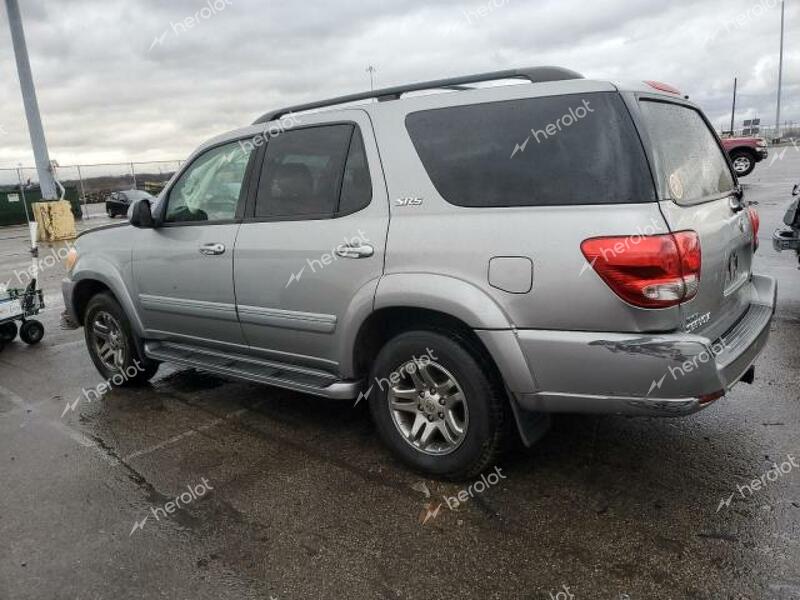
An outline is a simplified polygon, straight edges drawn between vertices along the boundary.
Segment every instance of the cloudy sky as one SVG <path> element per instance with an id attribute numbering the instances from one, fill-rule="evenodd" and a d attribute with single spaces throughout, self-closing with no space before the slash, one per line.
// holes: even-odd
<path id="1" fill-rule="evenodd" d="M 516 67 L 551 63 L 575 69 L 592 78 L 661 80 L 677 86 L 701 105 L 720 126 L 729 119 L 733 77 L 740 77 L 738 120 L 758 114 L 768 124 L 774 123 L 780 20 L 779 0 L 671 0 L 665 3 L 646 0 L 445 0 L 430 3 L 419 0 L 307 0 L 300 2 L 265 0 L 20 0 L 38 95 L 51 156 L 61 164 L 182 159 L 203 139 L 249 123 L 268 108 L 369 89 L 368 65 L 375 65 L 377 86 Z M 3 1 L 0 10 L 0 168 L 33 163 Z M 784 119 L 800 121 L 800 0 L 787 0 L 787 41 L 784 77 Z M 183 23 L 188 17 L 195 23 L 190 29 Z M 203 9 L 216 1 L 216 10 Z"/>

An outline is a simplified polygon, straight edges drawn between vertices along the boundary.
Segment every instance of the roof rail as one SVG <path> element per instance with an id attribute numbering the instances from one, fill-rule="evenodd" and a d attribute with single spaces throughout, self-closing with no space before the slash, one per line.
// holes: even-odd
<path id="1" fill-rule="evenodd" d="M 326 100 L 292 106 L 269 112 L 257 119 L 254 124 L 267 123 L 294 112 L 300 112 L 365 100 L 376 99 L 381 102 L 399 99 L 403 94 L 415 91 L 438 89 L 473 89 L 465 86 L 472 84 L 509 79 L 525 79 L 533 83 L 578 79 L 583 79 L 582 75 L 574 71 L 564 68 L 549 66 L 541 66 L 528 68 L 499 71 L 452 78 L 429 81 L 337 97 Z"/>

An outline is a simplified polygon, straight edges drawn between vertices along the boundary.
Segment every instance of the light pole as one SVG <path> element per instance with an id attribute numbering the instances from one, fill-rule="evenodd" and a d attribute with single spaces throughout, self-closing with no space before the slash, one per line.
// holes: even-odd
<path id="1" fill-rule="evenodd" d="M 778 80 L 777 104 L 775 127 L 776 126 L 775 138 L 780 139 L 781 98 L 782 86 L 783 56 L 784 58 L 784 37 L 785 15 L 785 1 L 782 0 L 781 5 L 781 24 L 780 47 L 779 69 Z"/>
<path id="2" fill-rule="evenodd" d="M 366 70 L 369 74 L 370 78 L 370 86 L 371 91 L 374 91 L 374 74 L 376 71 L 375 67 L 371 65 L 370 64 Z"/>
<path id="3" fill-rule="evenodd" d="M 43 200 L 48 201 L 58 199 L 55 182 L 50 161 L 29 60 L 20 10 L 17 0 L 6 0 L 7 11 L 26 116 Z"/>
<path id="4" fill-rule="evenodd" d="M 733 96 L 733 100 L 731 118 L 730 132 L 732 136 L 734 135 L 735 119 L 735 114 L 737 94 L 738 78 L 735 78 L 734 81 Z"/>

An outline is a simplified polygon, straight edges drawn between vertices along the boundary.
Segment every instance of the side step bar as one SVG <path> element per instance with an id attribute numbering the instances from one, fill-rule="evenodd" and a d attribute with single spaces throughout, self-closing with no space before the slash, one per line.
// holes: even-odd
<path id="1" fill-rule="evenodd" d="M 322 371 L 256 359 L 252 357 L 229 354 L 211 349 L 166 342 L 149 341 L 144 344 L 145 355 L 149 358 L 160 361 L 207 371 L 247 381 L 265 384 L 332 399 L 352 399 L 358 396 L 362 382 L 338 380 L 333 374 Z"/>

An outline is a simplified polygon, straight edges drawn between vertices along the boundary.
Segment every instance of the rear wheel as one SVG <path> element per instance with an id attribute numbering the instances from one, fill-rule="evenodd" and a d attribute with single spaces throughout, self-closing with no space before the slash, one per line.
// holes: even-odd
<path id="1" fill-rule="evenodd" d="M 20 328 L 20 339 L 25 343 L 29 345 L 34 345 L 40 343 L 44 336 L 44 326 L 39 321 L 33 320 L 26 320 Z"/>
<path id="2" fill-rule="evenodd" d="M 476 476 L 497 461 L 509 428 L 510 418 L 507 401 L 501 387 L 485 370 L 485 362 L 471 342 L 455 333 L 413 331 L 401 334 L 389 341 L 378 354 L 372 369 L 371 390 L 369 394 L 371 412 L 382 440 L 398 457 L 413 468 L 433 476 L 455 480 L 462 480 Z"/>
<path id="3" fill-rule="evenodd" d="M 12 342 L 16 338 L 17 334 L 17 325 L 13 322 L 8 322 L 0 325 L 0 343 L 5 343 Z"/>
<path id="4" fill-rule="evenodd" d="M 738 177 L 743 177 L 749 175 L 754 170 L 756 162 L 752 154 L 746 151 L 734 151 L 731 155 L 731 161 L 734 169 Z"/>
<path id="5" fill-rule="evenodd" d="M 84 328 L 86 343 L 93 362 L 103 377 L 118 387 L 128 387 L 142 384 L 150 380 L 157 372 L 160 363 L 142 357 L 139 353 L 129 320 L 116 300 L 109 293 L 101 293 L 92 298 L 87 307 Z"/>

